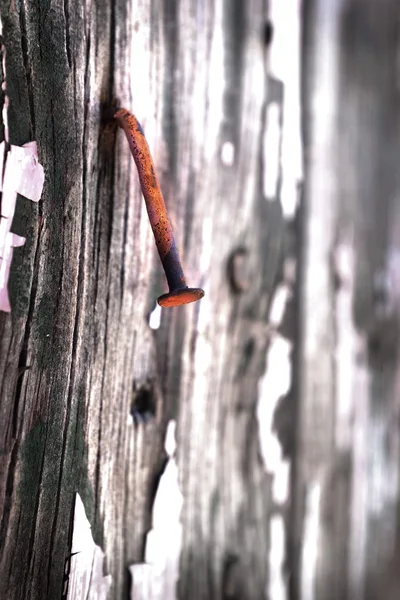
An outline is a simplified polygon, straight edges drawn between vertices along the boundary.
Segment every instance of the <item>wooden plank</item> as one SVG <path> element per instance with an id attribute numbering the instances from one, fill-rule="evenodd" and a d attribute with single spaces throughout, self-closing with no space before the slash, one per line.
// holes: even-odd
<path id="1" fill-rule="evenodd" d="M 373 599 L 381 597 L 383 587 L 387 598 L 397 597 L 400 583 L 398 567 L 399 556 L 398 535 L 399 463 L 399 433 L 395 423 L 399 409 L 399 314 L 398 309 L 399 251 L 399 204 L 400 182 L 396 157 L 400 149 L 400 122 L 398 76 L 398 3 L 387 0 L 379 6 L 372 2 L 366 5 L 358 1 L 351 2 L 343 15 L 343 63 L 347 65 L 343 79 L 345 118 L 353 121 L 352 135 L 345 135 L 342 143 L 349 146 L 356 164 L 354 215 L 355 226 L 356 270 L 354 316 L 357 329 L 362 332 L 367 343 L 366 363 L 369 371 L 369 398 L 365 436 L 364 457 L 359 457 L 358 466 L 359 480 L 353 483 L 353 516 L 360 512 L 358 486 L 365 489 L 364 525 L 365 545 L 363 549 L 363 578 L 357 580 L 356 573 L 352 577 L 351 597 Z M 357 532 L 354 526 L 353 543 L 357 542 Z"/>
<path id="2" fill-rule="evenodd" d="M 178 46 L 176 68 L 180 83 L 176 87 L 173 106 L 181 121 L 178 137 L 177 205 L 181 206 L 187 194 L 196 196 L 195 212 L 189 225 L 190 236 L 198 241 L 198 249 L 193 245 L 186 255 L 188 264 L 198 264 L 203 277 L 201 284 L 207 292 L 204 300 L 186 314 L 186 323 L 179 315 L 167 314 L 171 322 L 163 356 L 179 355 L 183 346 L 183 359 L 179 364 L 180 385 L 177 390 L 175 364 L 166 365 L 166 390 L 170 405 L 180 399 L 178 427 L 178 456 L 184 500 L 182 512 L 183 544 L 179 593 L 182 598 L 236 597 L 261 598 L 266 596 L 270 501 L 269 480 L 258 457 L 258 427 L 255 415 L 258 393 L 258 381 L 265 368 L 265 355 L 268 342 L 268 308 L 280 258 L 282 222 L 279 202 L 268 203 L 262 194 L 260 168 L 261 118 L 265 96 L 265 72 L 262 36 L 265 13 L 261 2 L 214 4 L 214 12 L 206 11 L 202 17 L 205 23 L 214 23 L 208 32 L 198 27 L 198 19 L 188 6 L 181 5 L 177 19 L 191 44 Z M 238 294 L 231 287 L 227 272 L 231 257 L 244 246 L 247 250 L 245 271 L 249 281 L 249 290 Z M 186 92 L 194 84 L 205 102 L 185 102 Z M 224 163 L 224 144 L 232 144 L 234 152 L 233 164 Z M 206 68 L 194 48 L 208 46 L 209 63 Z"/>
<path id="3" fill-rule="evenodd" d="M 343 565 L 336 544 L 335 523 L 325 521 L 323 512 L 324 490 L 330 488 L 330 479 L 334 469 L 334 389 L 335 377 L 333 356 L 335 343 L 333 282 L 331 265 L 338 206 L 337 135 L 339 69 L 338 60 L 339 34 L 339 2 L 305 2 L 303 16 L 304 37 L 303 56 L 303 112 L 305 172 L 301 235 L 301 258 L 299 266 L 299 308 L 300 332 L 296 380 L 298 386 L 297 439 L 294 469 L 294 507 L 292 539 L 294 556 L 292 590 L 293 596 L 306 599 L 315 598 L 316 591 L 321 585 L 325 592 L 331 588 L 332 597 L 341 597 L 337 573 Z M 324 545 L 324 536 L 331 537 L 331 545 Z"/>
<path id="4" fill-rule="evenodd" d="M 301 334 L 298 365 L 299 389 L 299 418 L 295 489 L 295 574 L 293 592 L 295 598 L 331 598 L 374 599 L 398 595 L 398 543 L 396 531 L 398 496 L 398 431 L 391 425 L 398 412 L 398 276 L 398 213 L 399 177 L 394 158 L 399 152 L 399 103 L 396 72 L 398 7 L 396 2 L 388 0 L 379 3 L 350 0 L 346 2 L 321 2 L 317 0 L 304 3 L 304 134 L 306 163 L 300 301 Z"/>
<path id="5" fill-rule="evenodd" d="M 178 415 L 178 460 L 184 504 L 182 512 L 183 540 L 179 594 L 192 598 L 238 596 L 251 599 L 266 596 L 270 498 L 270 481 L 258 456 L 258 427 L 255 415 L 259 379 L 264 370 L 268 335 L 268 308 L 281 257 L 282 217 L 279 202 L 266 202 L 261 187 L 261 145 L 266 87 L 264 34 L 265 2 L 199 2 L 153 4 L 100 1 L 94 3 L 37 1 L 6 6 L 2 18 L 7 57 L 7 86 L 11 141 L 18 145 L 35 138 L 46 177 L 42 200 L 37 208 L 19 197 L 15 222 L 16 232 L 27 236 L 26 246 L 15 254 L 10 285 L 13 312 L 0 316 L 1 458 L 0 508 L 1 520 L 0 595 L 12 600 L 60 597 L 64 587 L 65 562 L 69 559 L 75 493 L 80 494 L 96 545 L 105 553 L 104 576 L 111 575 L 110 597 L 120 598 L 129 588 L 128 566 L 144 559 L 144 536 L 150 526 L 154 487 L 164 462 L 163 439 L 168 418 Z M 199 304 L 163 314 L 160 329 L 153 333 L 146 320 L 165 281 L 153 264 L 153 242 L 132 160 L 123 136 L 104 120 L 102 111 L 116 96 L 120 104 L 133 108 L 144 128 L 157 166 L 190 283 L 206 288 L 206 298 Z M 246 248 L 245 274 L 250 286 L 238 293 L 227 274 L 231 256 Z M 226 160 L 226 143 L 234 158 Z"/>
<path id="6" fill-rule="evenodd" d="M 130 45 L 126 43 L 126 22 L 132 25 L 131 5 L 102 2 L 85 5 L 79 2 L 68 4 L 36 2 L 20 6 L 10 5 L 2 16 L 7 54 L 7 92 L 10 98 L 9 120 L 11 141 L 18 144 L 35 138 L 46 175 L 44 194 L 38 208 L 20 197 L 14 222 L 16 231 L 27 236 L 27 244 L 14 260 L 11 279 L 12 315 L 1 315 L 1 425 L 2 471 L 2 509 L 1 596 L 9 598 L 54 598 L 62 595 L 65 562 L 69 556 L 72 511 L 76 490 L 81 495 L 96 541 L 107 554 L 106 573 L 112 574 L 112 595 L 120 598 L 123 587 L 128 585 L 127 562 L 141 556 L 142 532 L 146 527 L 148 491 L 161 457 L 163 414 L 156 399 L 157 418 L 145 429 L 128 425 L 133 389 L 138 392 L 156 378 L 153 340 L 144 320 L 150 295 L 148 283 L 152 265 L 152 240 L 126 142 L 101 121 L 101 103 L 110 102 L 113 76 L 116 71 L 116 21 L 120 24 L 118 39 L 120 65 L 129 64 Z M 135 517 L 140 525 L 130 528 L 129 544 L 125 544 L 123 530 Z M 148 7 L 143 7 L 136 17 L 149 22 Z M 135 55 L 138 62 L 149 55 L 145 46 Z M 126 465 L 133 465 L 135 488 L 129 487 L 132 476 Z M 137 444 L 140 451 L 131 456 Z"/>

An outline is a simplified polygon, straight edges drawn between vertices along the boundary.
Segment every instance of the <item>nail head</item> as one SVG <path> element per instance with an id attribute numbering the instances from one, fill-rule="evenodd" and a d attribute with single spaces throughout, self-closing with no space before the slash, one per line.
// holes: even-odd
<path id="1" fill-rule="evenodd" d="M 158 304 L 163 307 L 173 307 L 182 305 L 197 301 L 201 299 L 204 295 L 204 291 L 199 288 L 190 288 L 186 288 L 175 290 L 161 296 L 157 300 Z"/>

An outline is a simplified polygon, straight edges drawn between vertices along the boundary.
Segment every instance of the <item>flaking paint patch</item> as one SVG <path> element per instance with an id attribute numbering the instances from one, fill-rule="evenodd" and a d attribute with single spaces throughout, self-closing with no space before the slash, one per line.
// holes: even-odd
<path id="1" fill-rule="evenodd" d="M 182 526 L 180 522 L 180 516 L 183 499 L 178 482 L 178 469 L 175 458 L 176 443 L 175 438 L 176 421 L 169 421 L 165 442 L 165 450 L 169 458 L 166 468 L 161 478 L 154 503 L 153 510 L 152 528 L 146 537 L 145 562 L 140 564 L 136 564 L 129 567 L 132 578 L 131 598 L 135 600 L 176 600 L 176 585 L 179 574 L 179 563 L 182 541 Z"/>
<path id="2" fill-rule="evenodd" d="M 104 575 L 103 571 L 104 553 L 100 547 L 94 543 L 91 531 L 91 527 L 86 515 L 85 508 L 79 494 L 76 494 L 74 516 L 74 524 L 71 554 L 70 571 L 68 585 L 68 592 L 67 596 L 68 600 L 75 600 L 79 598 L 92 598 L 96 600 L 106 600 L 110 589 L 112 580 L 111 575 Z"/>
<path id="3" fill-rule="evenodd" d="M 0 189 L 2 193 L 0 217 L 0 310 L 10 313 L 11 309 L 8 291 L 8 283 L 14 248 L 23 246 L 26 241 L 24 237 L 11 232 L 11 228 L 16 206 L 17 193 L 37 203 L 41 197 L 44 181 L 44 169 L 38 161 L 37 146 L 35 141 L 29 142 L 21 147 L 7 144 L 9 140 L 8 131 L 8 107 L 9 103 L 8 96 L 5 95 L 3 111 L 3 116 L 5 139 L 0 145 L 0 172 L 2 176 L 0 183 Z M 2 85 L 2 89 L 6 91 L 6 52 L 3 45 L 3 71 L 5 80 Z"/>
<path id="4" fill-rule="evenodd" d="M 0 171 L 2 173 L 5 161 L 4 175 L 1 184 L 2 197 L 1 202 L 0 229 L 0 310 L 10 313 L 11 309 L 8 291 L 8 282 L 14 248 L 23 246 L 26 241 L 24 237 L 11 232 L 12 223 L 15 211 L 18 193 L 35 202 L 39 201 L 42 191 L 44 180 L 44 171 L 38 160 L 36 142 L 30 142 L 22 147 L 12 146 L 7 153 L 4 141 L 0 146 Z"/>

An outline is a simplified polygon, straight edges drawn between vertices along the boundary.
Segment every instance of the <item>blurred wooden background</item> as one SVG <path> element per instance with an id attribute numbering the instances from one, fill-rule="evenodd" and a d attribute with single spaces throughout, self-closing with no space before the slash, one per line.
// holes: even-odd
<path id="1" fill-rule="evenodd" d="M 399 44 L 399 8 L 396 2 L 386 0 L 380 3 L 351 0 L 304 3 L 303 84 L 303 122 L 305 163 L 304 204 L 300 241 L 302 256 L 299 278 L 300 328 L 298 364 L 298 430 L 293 485 L 296 509 L 293 513 L 294 597 L 306 598 L 396 599 L 400 594 L 399 513 L 399 443 L 400 373 L 399 369 L 400 231 L 400 196 L 398 160 L 400 147 Z M 311 557 L 306 551 L 307 539 L 314 548 Z"/>
<path id="2" fill-rule="evenodd" d="M 399 9 L 395 0 L 303 0 L 303 6 L 293 0 L 168 1 L 157 3 L 116 0 L 1 2 L 10 142 L 18 146 L 35 139 L 47 179 L 39 205 L 19 197 L 12 230 L 27 237 L 26 245 L 15 251 L 10 282 L 11 314 L 0 314 L 0 598 L 11 600 L 70 598 L 149 598 L 275 600 L 395 600 L 400 597 L 399 472 L 400 379 L 399 370 L 400 233 L 399 172 Z M 143 126 L 154 157 L 190 285 L 204 287 L 207 296 L 195 305 L 157 312 L 153 301 L 165 288 L 135 170 L 125 139 L 107 119 L 107 108 L 114 101 L 133 110 Z M 149 550 L 149 529 L 162 529 L 165 510 L 165 539 L 154 544 L 173 555 L 180 534 L 182 544 L 177 587 L 169 569 L 145 563 Z M 169 420 L 177 420 L 175 457 L 182 502 L 171 508 L 161 490 L 169 468 L 164 442 Z M 73 524 L 78 493 L 100 553 L 95 568 L 71 541 L 90 526 Z M 302 181 L 298 125 L 298 62 L 301 56 L 304 176 Z M 172 514 L 182 524 L 175 540 Z M 298 37 L 300 18 L 304 34 L 300 48 Z M 82 595 L 85 574 L 91 591 Z"/>

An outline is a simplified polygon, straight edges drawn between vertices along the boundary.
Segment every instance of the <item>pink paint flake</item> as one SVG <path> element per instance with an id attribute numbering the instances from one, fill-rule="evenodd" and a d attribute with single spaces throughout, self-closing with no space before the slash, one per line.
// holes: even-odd
<path id="1" fill-rule="evenodd" d="M 17 193 L 35 202 L 40 200 L 44 182 L 44 171 L 38 160 L 36 141 L 29 142 L 21 147 L 8 144 L 8 125 L 7 112 L 9 100 L 6 94 L 3 110 L 3 120 L 5 128 L 5 135 L 6 141 L 0 144 L 0 174 L 4 174 L 0 178 L 0 190 L 2 194 L 0 205 L 0 310 L 6 312 L 11 311 L 7 285 L 14 248 L 25 245 L 25 238 L 11 232 L 12 221 L 16 207 Z M 5 50 L 2 46 L 3 56 L 3 72 L 6 73 L 5 56 Z M 6 89 L 5 81 L 2 82 L 2 90 Z"/>
<path id="2" fill-rule="evenodd" d="M 21 147 L 11 145 L 7 153 L 4 141 L 0 145 L 0 172 L 3 172 L 3 166 L 5 161 L 4 177 L 0 184 L 0 188 L 2 192 L 0 218 L 0 310 L 7 312 L 11 310 L 7 287 L 13 253 L 13 248 L 24 245 L 25 238 L 10 232 L 18 193 L 33 201 L 38 202 L 41 196 L 44 180 L 44 171 L 38 160 L 36 142 L 30 142 Z"/>

